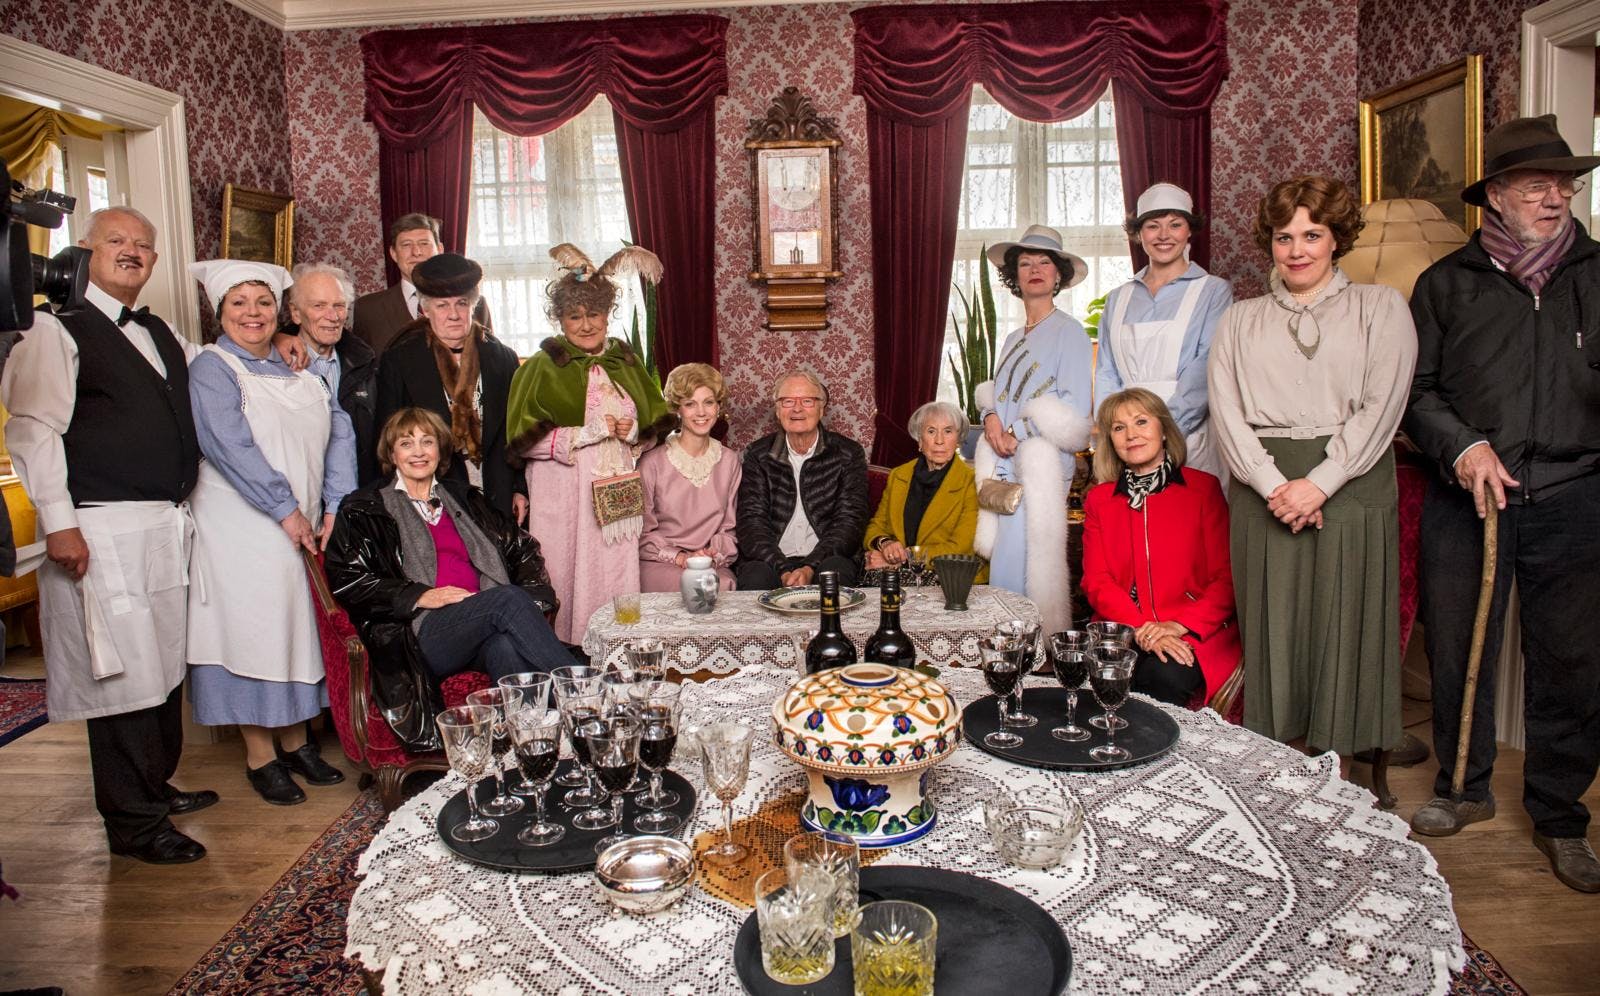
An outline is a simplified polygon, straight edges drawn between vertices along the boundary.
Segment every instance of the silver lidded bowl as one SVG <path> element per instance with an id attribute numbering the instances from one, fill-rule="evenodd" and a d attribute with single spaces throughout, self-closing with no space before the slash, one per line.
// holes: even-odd
<path id="1" fill-rule="evenodd" d="M 671 837 L 650 835 L 634 837 L 611 846 L 599 855 L 594 872 L 599 892 L 609 903 L 626 912 L 644 914 L 659 912 L 674 904 L 686 894 L 694 881 L 696 869 L 692 851 L 686 843 Z"/>

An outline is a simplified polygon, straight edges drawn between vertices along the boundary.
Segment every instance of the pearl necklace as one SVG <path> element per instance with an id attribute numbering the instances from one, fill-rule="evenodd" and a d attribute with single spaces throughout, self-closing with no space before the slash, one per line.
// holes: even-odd
<path id="1" fill-rule="evenodd" d="M 1053 308 L 1036 321 L 1029 323 L 1025 322 L 1023 327 L 1025 334 L 1030 332 L 1045 320 L 1055 313 L 1057 309 Z"/>

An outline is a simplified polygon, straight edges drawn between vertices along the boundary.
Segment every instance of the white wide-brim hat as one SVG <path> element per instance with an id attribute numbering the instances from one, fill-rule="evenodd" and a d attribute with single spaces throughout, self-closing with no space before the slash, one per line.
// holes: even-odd
<path id="1" fill-rule="evenodd" d="M 1082 282 L 1088 275 L 1086 262 L 1080 257 L 1063 249 L 1061 234 L 1055 229 L 1041 225 L 1033 225 L 1028 228 L 1017 241 L 997 243 L 988 247 L 986 254 L 990 262 L 997 268 L 1004 265 L 1006 255 L 1012 248 L 1020 248 L 1026 251 L 1051 253 L 1069 262 L 1073 271 L 1070 275 L 1063 275 L 1062 289 L 1070 288 Z"/>
<path id="2" fill-rule="evenodd" d="M 1169 183 L 1156 183 L 1144 191 L 1137 200 L 1135 211 L 1135 222 L 1140 223 L 1150 215 L 1166 212 L 1180 212 L 1191 217 L 1195 215 L 1192 196 L 1180 187 Z"/>
<path id="3" fill-rule="evenodd" d="M 213 311 L 217 310 L 229 290 L 243 283 L 256 282 L 264 284 L 270 289 L 281 306 L 284 290 L 294 282 L 288 270 L 274 264 L 245 260 L 217 259 L 189 264 L 188 270 L 192 277 L 202 284 Z"/>

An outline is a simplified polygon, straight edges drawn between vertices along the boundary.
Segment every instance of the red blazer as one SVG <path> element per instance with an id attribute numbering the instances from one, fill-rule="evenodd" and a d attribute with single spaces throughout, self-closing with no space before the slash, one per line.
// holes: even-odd
<path id="1" fill-rule="evenodd" d="M 1192 632 L 1184 638 L 1193 646 L 1205 680 L 1206 699 L 1216 692 L 1238 665 L 1242 654 L 1230 565 L 1228 509 L 1216 477 L 1191 467 L 1183 467 L 1183 483 L 1172 482 L 1160 492 L 1147 497 L 1143 511 L 1131 510 L 1125 495 L 1114 494 L 1115 481 L 1095 486 L 1085 498 L 1082 586 L 1095 617 L 1136 626 L 1149 621 L 1177 621 Z M 1137 577 L 1138 603 L 1129 596 Z"/>

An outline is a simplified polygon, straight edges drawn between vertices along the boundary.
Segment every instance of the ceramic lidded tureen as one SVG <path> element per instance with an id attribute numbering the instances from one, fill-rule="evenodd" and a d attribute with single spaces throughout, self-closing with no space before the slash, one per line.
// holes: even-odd
<path id="1" fill-rule="evenodd" d="M 961 709 L 939 681 L 915 671 L 872 662 L 826 670 L 799 680 L 773 705 L 775 740 L 780 750 L 809 770 L 809 796 L 802 808 L 801 821 L 806 827 L 849 834 L 863 847 L 881 848 L 916 840 L 935 827 L 934 804 L 925 791 L 929 768 L 953 755 L 961 736 Z"/>

